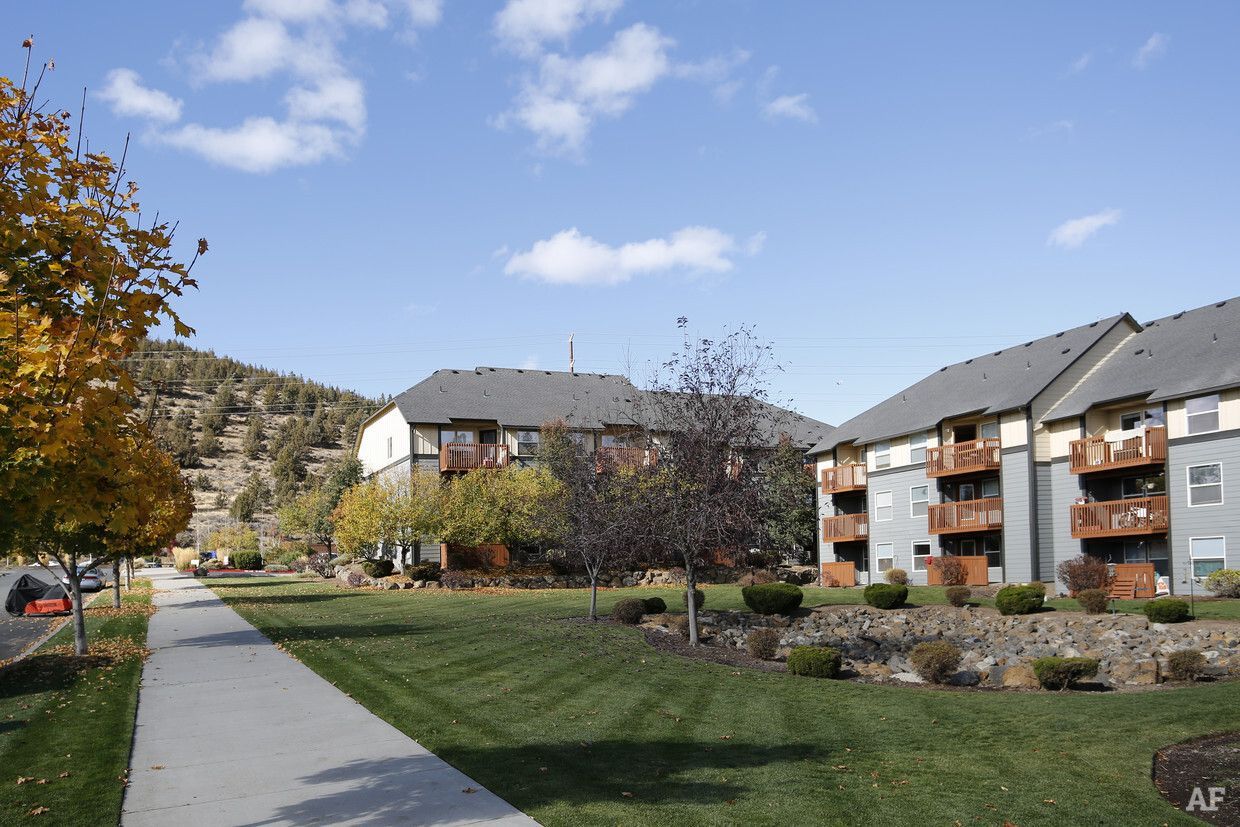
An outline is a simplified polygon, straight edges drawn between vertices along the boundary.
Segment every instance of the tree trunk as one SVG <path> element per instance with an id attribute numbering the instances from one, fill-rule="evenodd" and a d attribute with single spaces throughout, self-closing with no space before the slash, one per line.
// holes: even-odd
<path id="1" fill-rule="evenodd" d="M 419 565 L 422 561 L 421 556 L 422 544 L 420 540 L 415 541 L 413 549 L 413 559 L 414 565 Z"/>
<path id="2" fill-rule="evenodd" d="M 686 602 L 688 613 L 689 644 L 696 648 L 699 644 L 697 621 L 697 606 L 695 598 L 696 585 L 695 572 L 690 563 L 686 568 Z"/>
<path id="3" fill-rule="evenodd" d="M 82 597 L 80 586 L 80 580 L 76 571 L 76 560 L 70 562 L 74 571 L 67 571 L 70 582 L 70 593 L 73 616 L 74 638 L 74 650 L 76 655 L 84 657 L 88 652 Z"/>
<path id="4" fill-rule="evenodd" d="M 121 560 L 118 558 L 113 561 L 113 576 L 114 580 L 112 589 L 113 593 L 113 608 L 118 609 L 121 607 Z"/>
<path id="5" fill-rule="evenodd" d="M 598 577 L 597 573 L 590 573 L 590 605 L 589 616 L 591 621 L 597 621 L 597 589 Z"/>

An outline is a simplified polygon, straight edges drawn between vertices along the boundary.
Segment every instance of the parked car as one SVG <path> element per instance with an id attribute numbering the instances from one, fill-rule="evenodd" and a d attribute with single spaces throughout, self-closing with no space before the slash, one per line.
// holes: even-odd
<path id="1" fill-rule="evenodd" d="M 104 587 L 104 578 L 97 569 L 88 569 L 83 566 L 79 566 L 80 587 L 82 591 L 101 591 Z M 67 574 L 61 577 L 61 582 L 68 588 L 70 584 Z"/>

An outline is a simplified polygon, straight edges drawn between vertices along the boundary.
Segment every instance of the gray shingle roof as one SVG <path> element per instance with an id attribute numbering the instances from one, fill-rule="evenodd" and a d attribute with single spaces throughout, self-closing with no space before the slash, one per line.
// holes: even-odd
<path id="1" fill-rule="evenodd" d="M 983 355 L 945 367 L 837 427 L 828 438 L 817 444 L 810 453 L 821 453 L 844 443 L 866 443 L 933 428 L 945 419 L 976 413 L 994 414 L 1026 406 L 1050 383 L 1105 334 L 1128 317 L 1121 314 L 1026 343 Z"/>
<path id="2" fill-rule="evenodd" d="M 1062 400 L 1045 418 L 1049 421 L 1079 416 L 1095 405 L 1136 397 L 1156 402 L 1240 386 L 1240 298 L 1234 298 L 1149 322 L 1093 373 L 1088 380 Z"/>
<path id="3" fill-rule="evenodd" d="M 442 369 L 395 397 L 394 402 L 407 422 L 437 424 L 471 420 L 494 421 L 508 428 L 536 428 L 546 421 L 562 418 L 575 428 L 597 430 L 610 425 L 625 425 L 633 422 L 634 402 L 641 392 L 626 377 L 619 375 L 486 367 L 478 367 L 473 370 Z M 827 436 L 832 426 L 796 413 L 771 406 L 781 427 L 799 445 L 809 447 Z"/>

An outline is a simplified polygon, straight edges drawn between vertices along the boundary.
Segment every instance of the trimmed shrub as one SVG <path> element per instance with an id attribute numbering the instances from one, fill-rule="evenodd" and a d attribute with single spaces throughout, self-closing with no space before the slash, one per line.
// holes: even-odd
<path id="1" fill-rule="evenodd" d="M 639 624 L 646 612 L 645 601 L 635 598 L 625 598 L 616 602 L 611 609 L 610 615 L 611 619 L 617 622 L 629 625 Z"/>
<path id="2" fill-rule="evenodd" d="M 1204 586 L 1218 597 L 1225 598 L 1240 598 L 1240 570 L 1226 569 L 1220 569 L 1209 574 L 1204 581 Z"/>
<path id="3" fill-rule="evenodd" d="M 366 560 L 361 563 L 362 571 L 369 577 L 373 579 L 377 579 L 389 576 L 394 572 L 394 561 L 387 559 L 381 559 L 379 560 Z"/>
<path id="4" fill-rule="evenodd" d="M 1188 681 L 1195 681 L 1204 674 L 1207 664 L 1207 660 L 1201 651 L 1193 649 L 1186 649 L 1173 652 L 1167 656 L 1167 673 L 1173 680 Z"/>
<path id="5" fill-rule="evenodd" d="M 775 657 L 778 646 L 780 635 L 777 630 L 769 628 L 758 628 L 750 631 L 746 641 L 747 651 L 752 657 L 765 660 L 769 660 Z"/>
<path id="6" fill-rule="evenodd" d="M 409 576 L 411 580 L 436 581 L 440 580 L 441 572 L 439 562 L 423 562 L 414 565 L 408 566 L 404 569 L 404 573 Z"/>
<path id="7" fill-rule="evenodd" d="M 963 562 L 953 556 L 942 556 L 934 559 L 933 566 L 938 571 L 942 585 L 947 586 L 962 586 L 967 584 L 968 572 Z"/>
<path id="8" fill-rule="evenodd" d="M 908 594 L 908 586 L 889 584 L 871 584 L 864 589 L 863 594 L 865 601 L 871 606 L 882 609 L 889 609 L 901 606 L 906 602 Z"/>
<path id="9" fill-rule="evenodd" d="M 703 591 L 699 589 L 694 589 L 694 602 L 697 609 L 701 609 L 705 601 L 705 596 Z M 681 593 L 682 602 L 687 608 L 688 604 L 688 596 L 687 591 Z"/>
<path id="10" fill-rule="evenodd" d="M 898 585 L 907 585 L 909 581 L 908 574 L 906 570 L 899 568 L 890 568 L 885 573 L 886 583 Z"/>
<path id="11" fill-rule="evenodd" d="M 804 646 L 797 646 L 792 649 L 787 660 L 788 671 L 795 675 L 822 678 L 834 678 L 839 676 L 842 659 L 840 653 L 834 649 L 826 647 Z"/>
<path id="12" fill-rule="evenodd" d="M 924 679 L 933 683 L 943 683 L 958 670 L 961 659 L 960 649 L 945 641 L 940 640 L 920 643 L 915 646 L 910 655 L 910 660 L 916 673 Z"/>
<path id="13" fill-rule="evenodd" d="M 1081 657 L 1062 657 L 1053 656 L 1035 659 L 1031 666 L 1042 688 L 1053 690 L 1061 690 L 1071 687 L 1084 679 L 1097 675 L 1100 662 L 1096 659 Z"/>
<path id="14" fill-rule="evenodd" d="M 946 588 L 945 595 L 950 605 L 958 608 L 965 606 L 972 593 L 970 588 L 966 586 L 951 586 Z"/>
<path id="15" fill-rule="evenodd" d="M 1144 612 L 1149 620 L 1154 623 L 1177 623 L 1189 620 L 1191 616 L 1188 603 L 1183 600 L 1169 597 L 1153 600 L 1145 605 Z"/>
<path id="16" fill-rule="evenodd" d="M 1096 556 L 1081 554 L 1059 564 L 1056 569 L 1057 576 L 1066 586 L 1071 594 L 1090 589 L 1108 589 L 1110 584 L 1109 570 L 1106 562 Z"/>
<path id="17" fill-rule="evenodd" d="M 803 592 L 799 586 L 788 583 L 779 582 L 749 586 L 742 589 L 742 597 L 746 605 L 752 610 L 760 614 L 789 614 L 801 605 L 803 598 Z"/>
<path id="18" fill-rule="evenodd" d="M 646 614 L 659 614 L 664 613 L 668 610 L 665 601 L 660 597 L 650 597 L 643 600 Z"/>
<path id="19" fill-rule="evenodd" d="M 217 570 L 223 568 L 223 564 L 218 558 L 212 558 L 205 561 L 200 567 L 209 570 Z"/>
<path id="20" fill-rule="evenodd" d="M 669 629 L 673 632 L 678 633 L 682 636 L 688 637 L 689 633 L 689 620 L 687 615 L 681 614 L 670 615 L 667 620 Z"/>
<path id="21" fill-rule="evenodd" d="M 1007 586 L 999 590 L 995 597 L 995 606 L 1002 615 L 1020 615 L 1032 613 L 1043 607 L 1045 597 L 1045 588 L 1039 583 L 1029 585 L 1017 585 Z"/>
<path id="22" fill-rule="evenodd" d="M 1077 601 L 1085 610 L 1089 614 L 1100 614 L 1106 611 L 1110 600 L 1108 592 L 1100 588 L 1089 588 L 1077 592 L 1076 597 Z"/>
<path id="23" fill-rule="evenodd" d="M 760 569 L 742 576 L 736 584 L 742 587 L 778 582 L 778 578 L 770 571 Z"/>

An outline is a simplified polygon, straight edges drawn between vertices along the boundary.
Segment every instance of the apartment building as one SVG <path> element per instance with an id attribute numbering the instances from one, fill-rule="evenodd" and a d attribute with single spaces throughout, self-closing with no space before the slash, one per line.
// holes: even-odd
<path id="1" fill-rule="evenodd" d="M 820 559 L 837 580 L 879 581 L 888 568 L 905 568 L 914 583 L 935 583 L 934 557 L 960 555 L 970 571 L 970 583 L 1054 581 L 1056 564 L 1085 551 L 1135 573 L 1134 592 L 1153 592 L 1157 575 L 1173 590 L 1188 587 L 1188 577 L 1234 560 L 1240 512 L 1224 503 L 1223 481 L 1240 456 L 1240 301 L 1232 300 L 1142 325 L 1126 313 L 945 367 L 847 422 L 813 449 L 820 490 Z"/>
<path id="2" fill-rule="evenodd" d="M 536 462 L 542 423 L 563 419 L 573 435 L 591 454 L 607 454 L 620 463 L 657 463 L 657 452 L 634 442 L 634 426 L 640 390 L 622 375 L 485 367 L 469 370 L 442 369 L 397 396 L 368 419 L 359 430 L 356 452 L 366 474 L 409 473 L 414 465 L 447 473 Z M 785 433 L 799 446 L 807 450 L 831 433 L 829 425 L 782 408 L 771 406 L 772 444 Z"/>

